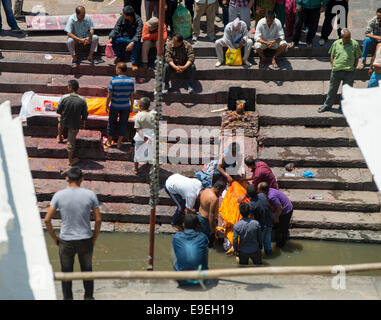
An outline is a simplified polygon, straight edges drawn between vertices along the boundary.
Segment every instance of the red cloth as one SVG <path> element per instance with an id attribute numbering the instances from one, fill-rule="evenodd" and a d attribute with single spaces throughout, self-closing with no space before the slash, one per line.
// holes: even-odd
<path id="1" fill-rule="evenodd" d="M 255 163 L 253 171 L 253 182 L 252 182 L 255 187 L 261 182 L 267 182 L 270 188 L 279 189 L 279 187 L 275 177 L 271 169 L 266 163 L 262 161 L 259 161 Z"/>
<path id="2" fill-rule="evenodd" d="M 149 32 L 149 29 L 145 22 L 143 27 L 142 34 L 142 40 L 158 40 L 158 29 L 156 32 L 152 33 Z M 163 35 L 164 43 L 167 39 L 167 30 L 165 24 L 164 25 Z"/>
<path id="3" fill-rule="evenodd" d="M 286 38 L 292 37 L 294 29 L 294 27 L 296 16 L 296 0 L 286 0 L 285 5 L 285 22 Z"/>

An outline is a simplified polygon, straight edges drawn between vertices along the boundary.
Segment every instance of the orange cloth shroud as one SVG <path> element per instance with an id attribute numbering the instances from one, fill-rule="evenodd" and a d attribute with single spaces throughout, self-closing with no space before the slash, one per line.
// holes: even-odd
<path id="1" fill-rule="evenodd" d="M 246 195 L 247 183 L 234 181 L 228 188 L 223 200 L 219 209 L 219 213 L 220 213 L 225 223 L 224 227 L 225 229 L 225 237 L 229 240 L 232 245 L 233 242 L 233 232 L 234 234 L 233 225 L 241 219 L 241 215 L 239 211 L 239 206 L 238 199 Z M 247 196 L 242 202 L 249 203 Z"/>
<path id="2" fill-rule="evenodd" d="M 86 99 L 88 110 L 89 115 L 107 116 L 109 115 L 106 111 L 106 104 L 107 98 L 88 98 Z M 57 109 L 58 102 L 53 102 L 54 111 L 55 110 Z M 130 112 L 129 118 L 133 118 L 132 117 L 137 114 L 133 112 Z"/>

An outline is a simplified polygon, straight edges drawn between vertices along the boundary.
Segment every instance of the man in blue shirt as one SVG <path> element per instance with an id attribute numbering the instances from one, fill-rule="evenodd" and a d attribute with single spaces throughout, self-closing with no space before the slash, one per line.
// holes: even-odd
<path id="1" fill-rule="evenodd" d="M 93 54 L 97 51 L 99 39 L 97 35 L 94 34 L 94 25 L 90 17 L 86 13 L 84 6 L 79 6 L 75 9 L 75 13 L 69 17 L 66 25 L 65 30 L 68 36 L 67 43 L 68 49 L 73 58 L 72 65 L 74 67 L 78 66 L 79 63 L 75 49 L 75 44 L 78 43 L 84 46 L 90 46 L 90 51 L 88 57 L 88 59 L 91 65 L 94 65 L 94 61 Z"/>
<path id="2" fill-rule="evenodd" d="M 239 205 L 239 209 L 242 216 L 242 219 L 234 225 L 233 244 L 234 252 L 239 258 L 239 265 L 248 265 L 249 257 L 252 261 L 254 265 L 262 265 L 262 258 L 261 251 L 263 244 L 261 228 L 259 222 L 248 217 L 250 212 L 248 203 L 242 203 Z"/>
<path id="3" fill-rule="evenodd" d="M 265 194 L 261 193 L 257 194 L 256 186 L 250 184 L 247 188 L 247 195 L 250 199 L 249 207 L 249 211 L 260 224 L 263 237 L 263 241 L 264 251 L 266 255 L 271 255 L 272 253 L 271 237 L 273 224 L 273 220 L 274 216 L 269 206 L 267 198 Z"/>
<path id="4" fill-rule="evenodd" d="M 192 270 L 197 270 L 200 266 L 202 270 L 208 270 L 208 247 L 209 241 L 207 236 L 201 232 L 195 230 L 199 228 L 199 220 L 196 214 L 188 213 L 184 218 L 183 224 L 185 231 L 176 233 L 173 237 L 172 243 L 173 247 L 171 254 L 173 265 L 175 271 Z M 178 281 L 180 285 L 187 284 L 194 284 L 196 280 L 189 280 L 185 281 Z"/>
<path id="5" fill-rule="evenodd" d="M 119 127 L 119 135 L 117 145 L 119 149 L 122 145 L 123 140 L 126 135 L 127 126 L 129 117 L 130 109 L 134 102 L 134 80 L 127 76 L 127 66 L 125 62 L 119 62 L 116 66 L 116 72 L 117 76 L 110 81 L 106 105 L 106 112 L 109 112 L 109 117 L 107 129 L 108 138 L 105 144 L 106 148 L 110 147 L 113 136 L 116 134 L 116 127 Z M 119 121 L 117 120 L 119 115 Z"/>

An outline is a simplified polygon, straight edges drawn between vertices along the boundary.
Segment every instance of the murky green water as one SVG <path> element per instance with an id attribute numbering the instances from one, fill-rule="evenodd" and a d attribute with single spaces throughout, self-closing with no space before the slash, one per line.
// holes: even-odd
<path id="1" fill-rule="evenodd" d="M 322 241 L 292 240 L 282 249 L 274 249 L 273 257 L 269 258 L 265 257 L 263 259 L 264 264 L 268 266 L 300 266 L 325 265 L 352 264 L 374 262 L 381 262 L 381 245 L 375 244 L 363 244 Z M 102 271 L 139 270 L 145 270 L 147 266 L 148 256 L 148 234 L 138 233 L 108 233 L 104 232 L 99 235 L 94 251 L 93 260 L 93 271 Z M 155 245 L 154 270 L 172 270 L 169 251 L 170 252 L 172 236 L 165 234 L 155 235 Z M 222 250 L 212 248 L 209 252 L 209 268 L 212 269 L 237 267 L 237 264 L 233 256 L 226 256 Z M 45 237 L 47 242 L 48 252 L 54 271 L 60 271 L 60 266 L 58 252 L 58 247 L 55 245 L 47 232 L 45 232 Z M 381 276 L 381 271 L 364 273 L 366 272 L 357 273 L 356 275 Z M 80 271 L 78 261 L 76 258 L 75 267 L 75 271 Z"/>

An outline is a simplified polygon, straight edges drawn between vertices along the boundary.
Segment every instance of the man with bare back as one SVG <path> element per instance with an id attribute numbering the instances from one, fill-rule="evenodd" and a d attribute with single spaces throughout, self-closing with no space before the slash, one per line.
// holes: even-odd
<path id="1" fill-rule="evenodd" d="M 212 188 L 208 188 L 203 190 L 200 195 L 200 206 L 198 216 L 200 223 L 201 231 L 207 235 L 209 239 L 209 246 L 213 246 L 215 231 L 216 223 L 215 221 L 217 218 L 219 207 L 219 198 L 222 193 L 226 187 L 226 183 L 220 180 L 216 182 Z"/>

